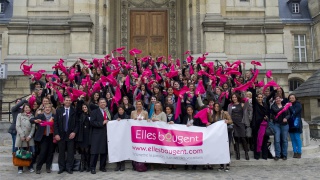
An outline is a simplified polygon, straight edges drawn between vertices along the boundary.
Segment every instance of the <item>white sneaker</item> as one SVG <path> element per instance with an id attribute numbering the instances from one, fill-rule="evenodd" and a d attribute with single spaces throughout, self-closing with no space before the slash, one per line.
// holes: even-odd
<path id="1" fill-rule="evenodd" d="M 24 172 L 22 170 L 18 170 L 18 174 L 22 174 Z"/>
<path id="2" fill-rule="evenodd" d="M 34 171 L 33 167 L 32 169 L 31 167 L 29 170 L 30 173 L 33 173 Z"/>

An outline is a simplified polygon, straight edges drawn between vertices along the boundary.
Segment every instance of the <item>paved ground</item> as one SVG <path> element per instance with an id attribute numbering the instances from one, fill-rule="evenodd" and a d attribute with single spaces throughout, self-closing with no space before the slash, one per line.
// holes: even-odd
<path id="1" fill-rule="evenodd" d="M 34 179 L 57 180 L 73 180 L 102 179 L 128 179 L 133 180 L 138 179 L 142 180 L 153 179 L 174 180 L 187 179 L 191 179 L 195 180 L 200 179 L 244 179 L 248 180 L 265 179 L 291 179 L 289 180 L 297 179 L 314 180 L 319 179 L 320 175 L 320 166 L 317 162 L 312 164 L 307 164 L 296 166 L 275 166 L 277 167 L 269 166 L 255 166 L 235 167 L 231 167 L 231 170 L 228 172 L 218 172 L 215 167 L 215 170 L 209 170 L 205 171 L 201 169 L 193 171 L 186 171 L 181 168 L 177 170 L 169 170 L 165 169 L 161 171 L 157 170 L 140 173 L 128 169 L 123 172 L 116 172 L 109 170 L 108 172 L 104 173 L 97 171 L 97 174 L 93 175 L 89 173 L 84 173 L 74 172 L 74 174 L 70 175 L 66 173 L 59 175 L 55 172 L 48 174 L 43 172 L 40 176 L 34 173 L 25 172 L 22 174 L 18 175 L 16 171 L 0 171 L 0 180 L 9 180 L 13 179 L 17 180 L 24 179 L 22 180 Z"/>

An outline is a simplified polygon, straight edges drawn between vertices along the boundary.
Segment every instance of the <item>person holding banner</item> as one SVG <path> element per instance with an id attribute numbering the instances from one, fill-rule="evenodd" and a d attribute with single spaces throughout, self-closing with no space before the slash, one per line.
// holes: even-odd
<path id="1" fill-rule="evenodd" d="M 113 120 L 115 120 L 119 121 L 123 119 L 130 119 L 130 118 L 125 112 L 125 108 L 123 106 L 119 106 L 118 109 L 118 111 L 113 118 Z M 122 162 L 117 162 L 117 165 L 114 171 L 124 171 L 125 169 L 125 161 L 120 161 Z"/>
<path id="2" fill-rule="evenodd" d="M 147 120 L 148 118 L 148 112 L 144 110 L 143 109 L 143 104 L 142 100 L 137 100 L 136 103 L 136 110 L 134 111 L 132 111 L 131 115 L 131 119 L 138 120 Z"/>
<path id="3" fill-rule="evenodd" d="M 200 119 L 196 118 L 194 118 L 194 108 L 190 105 L 186 106 L 186 108 L 187 113 L 183 118 L 182 124 L 184 124 L 188 126 L 186 127 L 193 126 L 206 126 L 204 125 L 199 125 L 201 124 Z M 195 165 L 193 165 L 192 168 L 192 170 L 196 170 L 197 166 Z M 185 170 L 189 170 L 189 166 L 187 165 L 185 165 Z"/>
<path id="4" fill-rule="evenodd" d="M 99 107 L 91 112 L 90 119 L 90 123 L 92 128 L 91 143 L 91 157 L 90 162 L 91 174 L 96 174 L 96 166 L 98 158 L 99 154 L 100 156 L 100 171 L 105 172 L 106 172 L 107 147 L 107 132 L 106 127 L 109 120 L 112 120 L 112 116 L 107 108 L 107 104 L 106 99 L 102 98 L 100 98 L 98 103 Z"/>
<path id="5" fill-rule="evenodd" d="M 216 103 L 212 106 L 214 106 L 213 110 L 213 114 L 211 120 L 209 117 L 209 121 L 212 125 L 214 123 L 222 120 L 226 122 L 225 123 L 229 125 L 233 124 L 231 117 L 227 111 L 223 111 L 219 103 Z M 218 170 L 221 171 L 223 170 L 227 172 L 230 170 L 230 164 L 226 164 L 225 168 L 223 164 L 220 164 L 220 166 Z M 230 147 L 230 144 L 233 144 L 233 138 L 232 131 L 229 131 L 228 129 L 228 133 L 229 145 Z M 209 168 L 210 170 L 210 167 Z"/>
<path id="6" fill-rule="evenodd" d="M 158 121 L 167 122 L 167 118 L 165 113 L 164 113 L 162 109 L 162 105 L 160 101 L 157 101 L 155 104 L 154 108 L 154 112 L 151 117 L 151 119 L 153 122 Z"/>

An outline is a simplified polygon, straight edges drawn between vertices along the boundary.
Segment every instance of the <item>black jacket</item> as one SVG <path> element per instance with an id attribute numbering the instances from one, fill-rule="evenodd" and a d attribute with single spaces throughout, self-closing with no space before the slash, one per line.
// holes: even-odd
<path id="1" fill-rule="evenodd" d="M 69 108 L 69 117 L 68 126 L 68 130 L 69 131 L 65 132 L 65 109 L 66 108 L 62 107 L 58 109 L 57 109 L 54 122 L 54 135 L 59 135 L 62 140 L 67 140 L 69 139 L 69 135 L 73 132 L 77 134 L 78 133 L 79 125 L 78 121 L 76 117 L 76 112 L 74 108 L 72 107 Z"/>
<path id="2" fill-rule="evenodd" d="M 88 126 L 90 127 L 88 127 L 90 131 L 89 134 L 85 134 L 84 127 L 86 125 L 85 123 L 89 121 L 90 115 L 91 114 L 87 114 L 83 113 L 80 115 L 79 122 L 79 129 L 78 133 L 76 137 L 76 139 L 78 142 L 82 142 L 83 141 L 83 137 L 85 136 L 89 136 L 89 140 L 91 137 L 92 129 L 90 123 L 88 123 Z"/>
<path id="3" fill-rule="evenodd" d="M 39 142 L 41 141 L 44 134 L 44 132 L 46 128 L 46 126 L 42 126 L 38 123 L 36 123 L 36 130 L 37 129 L 35 134 L 34 136 L 34 140 Z M 46 118 L 44 114 L 40 114 L 35 117 L 30 119 L 30 123 L 33 124 L 35 124 L 35 122 L 34 121 L 38 119 L 45 121 L 46 121 Z M 51 115 L 54 117 L 54 114 Z"/>
<path id="4" fill-rule="evenodd" d="M 90 115 L 90 122 L 92 130 L 91 137 L 91 154 L 106 154 L 107 152 L 107 134 L 106 125 L 103 125 L 104 118 L 100 108 L 96 108 L 98 109 L 93 110 Z M 110 115 L 113 120 L 111 112 L 109 110 Z"/>

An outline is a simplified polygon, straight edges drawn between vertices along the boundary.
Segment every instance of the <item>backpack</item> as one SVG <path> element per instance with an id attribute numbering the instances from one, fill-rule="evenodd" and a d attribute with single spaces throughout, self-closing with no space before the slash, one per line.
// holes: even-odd
<path id="1" fill-rule="evenodd" d="M 147 171 L 147 167 L 145 163 L 137 162 L 133 161 L 132 163 L 133 167 L 133 169 L 139 172 L 143 172 Z"/>

